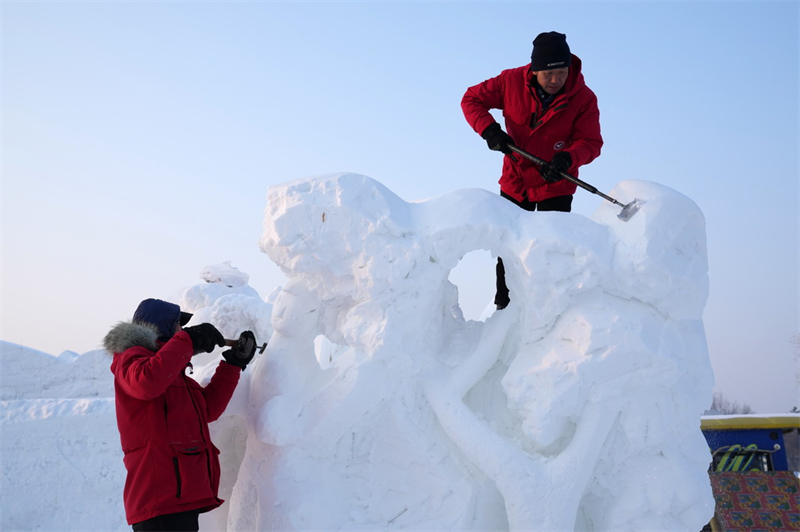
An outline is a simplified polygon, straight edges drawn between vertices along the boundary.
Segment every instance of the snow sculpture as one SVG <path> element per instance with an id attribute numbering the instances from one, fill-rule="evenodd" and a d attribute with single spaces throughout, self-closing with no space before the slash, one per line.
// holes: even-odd
<path id="1" fill-rule="evenodd" d="M 249 397 L 239 412 L 247 427 L 246 443 L 228 511 L 228 530 L 504 529 L 519 530 L 699 530 L 712 517 L 714 503 L 706 471 L 710 456 L 698 420 L 711 401 L 713 382 L 701 318 L 708 290 L 704 219 L 693 201 L 666 187 L 642 181 L 623 182 L 611 193 L 625 203 L 637 197 L 648 202 L 628 223 L 616 219 L 618 208 L 604 203 L 590 219 L 574 213 L 528 213 L 486 190 L 461 190 L 418 203 L 407 203 L 369 177 L 341 173 L 271 187 L 260 247 L 289 277 L 273 304 L 273 335 L 266 352 L 249 371 Z M 463 320 L 449 272 L 467 252 L 483 248 L 504 259 L 512 303 L 483 322 Z"/>
<path id="2" fill-rule="evenodd" d="M 208 283 L 217 284 L 222 284 L 230 288 L 236 287 L 239 288 L 248 286 L 249 279 L 249 275 L 233 266 L 230 261 L 207 266 L 201 270 L 200 277 Z"/>
<path id="3" fill-rule="evenodd" d="M 251 330 L 261 342 L 267 341 L 272 333 L 270 318 L 272 308 L 270 303 L 263 301 L 257 291 L 248 284 L 249 275 L 235 267 L 228 261 L 220 264 L 205 266 L 200 273 L 200 277 L 207 282 L 184 289 L 178 302 L 182 310 L 195 314 L 186 326 L 207 322 L 213 323 L 227 339 L 237 339 L 244 330 Z M 193 359 L 193 363 L 197 366 L 208 362 L 222 360 L 218 352 L 212 355 L 200 354 Z"/>

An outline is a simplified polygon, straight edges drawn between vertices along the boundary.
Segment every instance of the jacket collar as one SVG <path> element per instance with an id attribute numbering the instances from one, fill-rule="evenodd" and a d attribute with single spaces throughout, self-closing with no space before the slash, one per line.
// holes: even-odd
<path id="1" fill-rule="evenodd" d="M 140 346 L 153 351 L 157 351 L 160 347 L 158 340 L 158 330 L 154 325 L 137 322 L 125 321 L 115 325 L 104 338 L 103 345 L 108 352 L 113 354 L 120 353 L 131 347 Z"/>

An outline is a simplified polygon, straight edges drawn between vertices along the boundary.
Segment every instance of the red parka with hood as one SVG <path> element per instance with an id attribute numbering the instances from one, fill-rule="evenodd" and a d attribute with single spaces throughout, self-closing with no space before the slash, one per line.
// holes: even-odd
<path id="1" fill-rule="evenodd" d="M 469 124 L 480 135 L 495 121 L 489 109 L 501 109 L 505 120 L 505 129 L 518 147 L 549 162 L 558 151 L 567 151 L 574 162 L 568 172 L 577 178 L 579 166 L 587 164 L 599 156 L 603 142 L 600 131 L 599 114 L 596 95 L 586 86 L 581 70 L 581 60 L 573 54 L 566 85 L 545 111 L 535 89 L 535 77 L 529 65 L 503 71 L 500 75 L 469 88 L 461 100 L 462 109 Z M 526 199 L 536 202 L 554 197 L 574 194 L 577 186 L 566 179 L 549 184 L 540 176 L 538 166 L 516 154 L 516 161 L 506 154 L 500 181 L 501 191 L 520 202 Z"/>
<path id="2" fill-rule="evenodd" d="M 124 502 L 128 524 L 134 524 L 161 515 L 193 510 L 208 511 L 221 505 L 223 501 L 217 497 L 220 478 L 219 452 L 210 439 L 208 423 L 220 417 L 232 396 L 242 371 L 237 367 L 221 361 L 208 386 L 202 387 L 184 372 L 193 355 L 193 345 L 189 334 L 183 331 L 177 333 L 165 343 L 158 340 L 157 327 L 141 322 L 121 322 L 104 339 L 105 348 L 114 354 L 111 370 L 114 376 L 117 419 L 127 476 L 124 492 Z"/>

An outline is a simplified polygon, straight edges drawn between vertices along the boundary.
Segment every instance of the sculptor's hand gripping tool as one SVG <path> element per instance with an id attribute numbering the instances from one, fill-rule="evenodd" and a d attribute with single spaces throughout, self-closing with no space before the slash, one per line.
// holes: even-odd
<path id="1" fill-rule="evenodd" d="M 621 202 L 601 192 L 595 187 L 561 170 L 559 174 L 564 178 L 592 193 L 597 195 L 610 202 L 618 206 L 622 207 L 622 211 L 616 216 L 623 221 L 629 221 L 632 216 L 638 211 L 645 202 L 644 200 L 636 199 L 627 204 Z M 541 166 L 549 163 L 544 160 L 537 157 L 519 148 L 512 144 L 510 144 L 508 149 Z"/>

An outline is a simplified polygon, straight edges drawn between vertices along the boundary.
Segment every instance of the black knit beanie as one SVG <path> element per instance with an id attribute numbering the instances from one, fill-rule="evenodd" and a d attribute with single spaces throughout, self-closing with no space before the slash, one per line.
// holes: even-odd
<path id="1" fill-rule="evenodd" d="M 543 71 L 566 67 L 570 66 L 571 60 L 571 53 L 568 45 L 566 41 L 566 35 L 556 32 L 546 32 L 538 35 L 533 42 L 533 49 L 531 59 L 531 70 L 536 71 Z"/>

